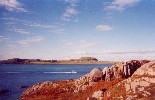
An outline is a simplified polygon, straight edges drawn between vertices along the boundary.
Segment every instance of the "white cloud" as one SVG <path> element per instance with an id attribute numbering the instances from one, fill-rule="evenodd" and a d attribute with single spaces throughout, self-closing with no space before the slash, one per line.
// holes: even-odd
<path id="1" fill-rule="evenodd" d="M 98 55 L 111 54 L 116 54 L 117 56 L 117 54 L 121 55 L 128 54 L 146 54 L 155 53 L 155 49 L 149 49 L 145 50 L 112 50 L 104 51 L 100 52 L 102 51 L 98 52 L 79 52 L 74 54 L 85 54 Z"/>
<path id="2" fill-rule="evenodd" d="M 101 31 L 108 31 L 112 30 L 112 27 L 108 25 L 97 25 L 96 28 L 96 30 Z"/>
<path id="3" fill-rule="evenodd" d="M 114 0 L 111 2 L 106 4 L 108 5 L 105 6 L 105 10 L 111 10 L 122 11 L 129 7 L 130 7 L 134 5 L 140 1 L 141 0 Z"/>
<path id="4" fill-rule="evenodd" d="M 64 13 L 63 16 L 64 17 L 70 17 L 76 15 L 78 12 L 75 8 L 71 7 L 67 7 L 67 8 Z"/>
<path id="5" fill-rule="evenodd" d="M 0 18 L 1 19 L 5 20 L 9 20 L 9 22 L 5 23 L 5 24 L 9 25 L 16 24 L 15 22 L 10 22 L 11 19 L 11 21 L 15 21 L 23 23 L 22 24 L 27 26 L 39 28 L 43 28 L 50 31 L 50 32 L 55 33 L 64 33 L 65 30 L 62 28 L 62 25 L 55 24 L 51 25 L 47 24 L 41 24 L 32 22 L 25 20 L 18 19 L 16 18 L 11 17 L 9 18 Z M 13 28 L 14 31 L 20 33 L 25 34 L 23 33 L 28 34 L 29 32 L 24 31 L 26 30 L 20 29 L 18 29 L 14 28 L 16 29 Z"/>
<path id="6" fill-rule="evenodd" d="M 28 23 L 32 23 L 26 20 L 23 20 L 11 17 L 7 17 L 9 18 L 0 18 L 0 19 L 7 20 L 5 21 L 9 20 L 10 22 L 10 20 L 15 21 Z"/>
<path id="7" fill-rule="evenodd" d="M 52 28 L 56 26 L 51 25 L 46 25 L 35 23 L 30 23 L 32 24 L 26 24 L 26 25 L 35 27 L 48 28 Z"/>
<path id="8" fill-rule="evenodd" d="M 14 10 L 18 12 L 29 12 L 27 10 L 23 8 L 21 3 L 16 0 L 0 0 L 0 6 L 5 7 L 5 9 L 7 9 L 9 11 L 14 11 Z"/>
<path id="9" fill-rule="evenodd" d="M 155 53 L 155 49 L 151 49 L 147 50 L 124 50 L 120 51 L 122 50 L 118 51 L 105 51 L 101 53 L 108 54 L 142 54 Z"/>
<path id="10" fill-rule="evenodd" d="M 76 10 L 77 3 L 80 1 L 78 0 L 65 0 L 66 3 L 69 3 L 69 7 L 68 5 L 64 12 L 62 16 L 62 20 L 66 21 L 70 21 L 70 18 L 78 14 L 79 13 L 77 9 Z"/>
<path id="11" fill-rule="evenodd" d="M 71 58 L 77 58 L 85 56 L 89 56 L 98 58 L 99 60 L 116 61 L 121 61 L 136 60 L 142 60 L 147 59 L 154 60 L 155 58 L 155 49 L 147 49 L 145 50 L 122 50 L 114 51 L 116 50 L 106 51 L 91 52 L 85 51 L 79 51 L 72 53 Z"/>
<path id="12" fill-rule="evenodd" d="M 9 39 L 10 38 L 3 37 L 5 36 L 0 36 L 0 42 L 2 42 Z"/>
<path id="13" fill-rule="evenodd" d="M 5 36 L 0 36 L 0 38 L 3 38 Z"/>
<path id="14" fill-rule="evenodd" d="M 60 27 L 62 26 L 56 25 L 47 25 L 35 23 L 27 23 L 29 24 L 25 24 L 25 25 L 33 27 L 46 28 L 44 29 L 48 30 L 53 33 L 64 33 L 65 30 L 62 28 Z"/>
<path id="15" fill-rule="evenodd" d="M 66 0 L 64 1 L 72 4 L 75 4 L 79 2 L 79 0 Z"/>
<path id="16" fill-rule="evenodd" d="M 31 38 L 30 38 L 18 41 L 17 42 L 22 45 L 27 45 L 31 43 L 40 43 L 44 41 L 44 37 L 40 36 L 36 36 Z"/>
<path id="17" fill-rule="evenodd" d="M 69 21 L 71 19 L 69 18 L 78 14 L 78 11 L 73 7 L 67 7 L 67 8 L 63 14 L 62 19 L 66 21 Z"/>
<path id="18" fill-rule="evenodd" d="M 25 29 L 16 28 L 12 28 L 14 29 L 9 29 L 11 30 L 18 33 L 23 34 L 30 34 L 30 32 L 23 30 Z"/>

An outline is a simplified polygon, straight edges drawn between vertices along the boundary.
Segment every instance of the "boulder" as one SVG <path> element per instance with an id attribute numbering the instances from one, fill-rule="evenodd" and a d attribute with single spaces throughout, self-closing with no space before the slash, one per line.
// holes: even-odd
<path id="1" fill-rule="evenodd" d="M 97 68 L 94 68 L 91 72 L 86 74 L 86 75 L 83 76 L 78 79 L 75 80 L 75 82 L 76 90 L 73 92 L 78 92 L 84 90 L 86 90 L 87 87 L 91 86 L 103 78 L 103 74 L 101 69 Z"/>
<path id="2" fill-rule="evenodd" d="M 92 78 L 92 81 L 97 82 L 100 80 L 101 80 L 101 79 L 103 76 L 102 70 L 98 68 L 94 68 L 89 74 L 88 76 L 91 80 Z"/>
<path id="3" fill-rule="evenodd" d="M 97 91 L 93 93 L 92 97 L 97 99 L 98 100 L 102 100 L 103 98 L 103 91 Z"/>

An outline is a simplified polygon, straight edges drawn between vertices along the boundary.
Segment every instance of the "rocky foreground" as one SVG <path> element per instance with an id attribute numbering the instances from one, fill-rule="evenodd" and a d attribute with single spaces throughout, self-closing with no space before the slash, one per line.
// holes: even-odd
<path id="1" fill-rule="evenodd" d="M 20 100 L 112 100 L 110 99 L 117 100 L 134 100 L 138 99 L 143 100 L 155 100 L 155 60 L 150 61 L 148 60 L 140 60 L 142 61 L 135 60 L 131 60 L 133 61 L 118 63 L 110 67 L 106 67 L 102 70 L 97 68 L 95 68 L 89 73 L 83 76 L 78 79 L 73 80 L 57 81 L 49 81 L 36 84 L 24 91 L 20 98 Z"/>

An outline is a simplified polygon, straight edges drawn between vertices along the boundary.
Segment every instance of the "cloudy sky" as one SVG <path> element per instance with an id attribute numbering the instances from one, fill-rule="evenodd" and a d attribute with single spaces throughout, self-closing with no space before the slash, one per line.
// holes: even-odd
<path id="1" fill-rule="evenodd" d="M 78 58 L 84 56 L 89 56 L 98 58 L 100 60 L 104 60 L 119 61 L 135 59 L 155 59 L 155 0 L 0 0 L 0 59 L 17 58 L 29 58 L 52 59 L 63 59 Z"/>

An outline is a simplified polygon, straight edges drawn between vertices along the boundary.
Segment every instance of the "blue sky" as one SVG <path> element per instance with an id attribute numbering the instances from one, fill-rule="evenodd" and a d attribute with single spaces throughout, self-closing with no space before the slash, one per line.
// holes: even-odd
<path id="1" fill-rule="evenodd" d="M 155 0 L 0 0 L 0 46 L 1 44 L 0 53 L 0 59 L 19 58 L 24 58 L 57 59 L 64 59 L 79 58 L 85 56 L 95 57 L 100 60 L 121 61 L 125 61 L 135 59 L 155 59 Z"/>

